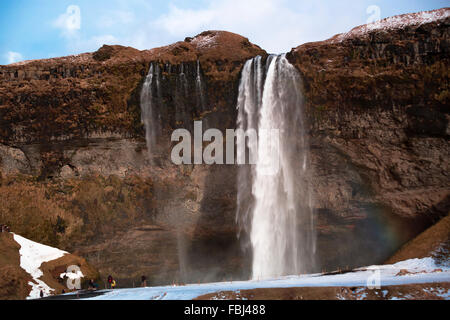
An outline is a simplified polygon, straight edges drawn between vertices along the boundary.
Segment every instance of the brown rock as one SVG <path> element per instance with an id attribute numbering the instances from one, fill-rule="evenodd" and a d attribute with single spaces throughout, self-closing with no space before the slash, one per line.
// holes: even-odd
<path id="1" fill-rule="evenodd" d="M 402 269 L 395 275 L 397 276 L 401 276 L 406 275 L 411 273 L 406 269 Z"/>

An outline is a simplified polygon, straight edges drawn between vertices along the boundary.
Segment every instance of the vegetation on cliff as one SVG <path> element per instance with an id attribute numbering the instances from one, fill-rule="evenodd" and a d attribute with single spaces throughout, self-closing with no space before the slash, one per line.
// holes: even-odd
<path id="1" fill-rule="evenodd" d="M 41 243 L 69 250 L 74 249 L 81 243 L 93 241 L 106 237 L 113 237 L 114 233 L 144 221 L 151 221 L 156 201 L 153 196 L 153 185 L 151 179 L 144 179 L 136 176 L 123 179 L 113 176 L 105 177 L 98 175 L 75 179 L 38 181 L 32 176 L 18 176 L 1 180 L 0 221 L 10 226 L 13 232 Z"/>

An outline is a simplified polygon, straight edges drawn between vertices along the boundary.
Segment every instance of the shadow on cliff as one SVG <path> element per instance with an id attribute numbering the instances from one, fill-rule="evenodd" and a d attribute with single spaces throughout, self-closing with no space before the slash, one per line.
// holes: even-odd
<path id="1" fill-rule="evenodd" d="M 236 167 L 212 165 L 206 178 L 205 189 L 200 210 L 201 214 L 198 220 L 190 242 L 186 245 L 184 254 L 186 271 L 185 276 L 190 281 L 203 282 L 244 279 L 249 279 L 251 258 L 242 251 L 240 241 L 237 236 L 237 227 L 235 218 L 236 210 Z"/>
<path id="2" fill-rule="evenodd" d="M 355 220 L 337 217 L 332 213 L 325 210 L 319 210 L 318 214 L 325 218 L 328 224 L 335 228 L 331 231 L 319 231 L 317 249 L 320 271 L 335 271 L 333 270 L 352 268 L 382 263 L 395 253 L 402 245 L 432 224 L 431 220 L 427 218 L 406 218 L 400 217 L 392 213 L 389 209 L 377 204 L 367 203 L 362 203 L 360 207 L 362 214 L 366 217 Z"/>

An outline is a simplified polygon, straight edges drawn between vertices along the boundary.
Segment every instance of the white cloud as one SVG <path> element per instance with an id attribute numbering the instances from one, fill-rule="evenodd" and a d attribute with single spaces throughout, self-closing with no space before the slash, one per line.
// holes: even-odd
<path id="1" fill-rule="evenodd" d="M 105 44 L 111 45 L 115 44 L 119 44 L 119 40 L 115 37 L 112 35 L 107 34 L 107 35 L 94 36 L 87 39 L 83 39 L 79 38 L 74 41 L 70 42 L 68 45 L 73 48 L 74 51 L 77 50 L 82 52 L 86 52 L 95 51 Z"/>
<path id="2" fill-rule="evenodd" d="M 80 52 L 95 51 L 104 44 L 118 44 L 119 42 L 117 38 L 111 34 L 97 35 L 86 37 L 79 32 L 81 29 L 81 10 L 79 6 L 71 5 L 67 7 L 66 12 L 60 15 L 57 19 L 53 21 L 53 26 L 56 28 L 61 29 L 62 35 L 66 40 L 66 45 L 70 52 Z M 105 20 L 99 19 L 100 23 L 104 23 L 107 28 L 109 24 L 113 25 L 116 21 L 127 22 L 131 21 L 133 17 L 131 13 L 117 11 L 111 18 L 111 20 Z"/>
<path id="3" fill-rule="evenodd" d="M 5 54 L 5 57 L 8 63 L 9 64 L 17 62 L 23 60 L 23 58 L 22 54 L 17 52 L 10 51 Z"/>
<path id="4" fill-rule="evenodd" d="M 224 30 L 238 33 L 271 53 L 288 52 L 291 48 L 306 42 L 324 40 L 338 33 L 348 31 L 353 27 L 364 23 L 368 17 L 367 8 L 367 1 L 342 0 L 338 2 L 329 2 L 298 0 L 201 0 L 201 6 L 194 7 L 174 0 L 162 14 L 163 9 L 146 0 L 112 0 L 98 12 L 92 11 L 87 4 L 85 13 L 83 10 L 83 32 L 81 32 L 81 9 L 76 6 L 71 6 L 54 21 L 54 26 L 61 30 L 70 52 L 83 52 L 96 50 L 103 44 L 113 44 L 128 45 L 142 50 L 169 44 L 183 39 L 187 36 L 193 36 L 205 30 Z"/>
<path id="5" fill-rule="evenodd" d="M 179 39 L 189 35 L 193 35 L 202 31 L 214 29 L 231 31 L 243 35 L 270 52 L 285 52 L 298 45 L 310 41 L 323 40 L 337 33 L 347 31 L 356 24 L 358 20 L 365 19 L 365 11 L 361 11 L 361 16 L 355 15 L 350 20 L 346 14 L 347 9 L 353 5 L 353 9 L 359 5 L 349 0 L 343 0 L 338 4 L 329 3 L 325 4 L 311 1 L 261 0 L 211 0 L 206 2 L 203 8 L 195 10 L 191 9 L 183 9 L 173 4 L 169 5 L 169 12 L 161 16 L 153 23 L 154 27 L 158 28 Z"/>
<path id="6" fill-rule="evenodd" d="M 70 37 L 76 35 L 76 32 L 81 29 L 81 11 L 79 6 L 75 5 L 69 5 L 66 10 L 66 12 L 62 14 L 53 22 L 53 26 L 62 30 L 63 35 Z"/>
<path id="7" fill-rule="evenodd" d="M 100 16 L 97 22 L 97 25 L 101 28 L 110 28 L 116 26 L 121 26 L 126 25 L 131 23 L 135 20 L 135 16 L 133 12 L 129 11 L 125 11 L 113 10 L 115 11 L 108 12 L 104 15 Z"/>
<path id="8" fill-rule="evenodd" d="M 174 5 L 170 4 L 169 8 L 169 13 L 161 16 L 155 23 L 158 26 L 166 30 L 172 35 L 178 36 L 187 32 L 195 32 L 204 26 L 210 24 L 216 17 L 218 11 L 211 9 L 194 10 L 190 9 L 180 9 Z"/>

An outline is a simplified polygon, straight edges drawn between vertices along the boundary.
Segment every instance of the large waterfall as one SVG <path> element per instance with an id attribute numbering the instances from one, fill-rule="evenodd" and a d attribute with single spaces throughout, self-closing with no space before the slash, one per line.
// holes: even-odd
<path id="1" fill-rule="evenodd" d="M 288 61 L 284 55 L 277 56 L 271 55 L 265 61 L 259 56 L 247 61 L 242 72 L 237 106 L 238 110 L 237 127 L 246 131 L 250 129 L 256 130 L 258 137 L 257 143 L 249 140 L 247 147 L 249 152 L 256 152 L 258 158 L 255 165 L 242 165 L 239 169 L 238 182 L 237 217 L 243 230 L 248 234 L 253 259 L 252 266 L 252 278 L 257 279 L 309 272 L 313 268 L 314 262 L 315 240 L 312 207 L 312 199 L 308 184 L 310 175 L 308 146 L 303 119 L 303 102 L 301 78 L 298 72 Z M 266 133 L 274 129 L 279 131 L 277 147 L 275 151 Z M 267 172 L 266 163 L 271 163 L 277 166 L 272 172 Z"/>

